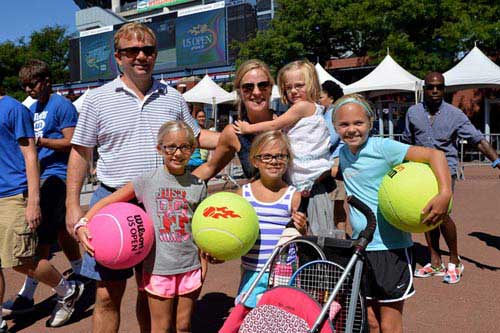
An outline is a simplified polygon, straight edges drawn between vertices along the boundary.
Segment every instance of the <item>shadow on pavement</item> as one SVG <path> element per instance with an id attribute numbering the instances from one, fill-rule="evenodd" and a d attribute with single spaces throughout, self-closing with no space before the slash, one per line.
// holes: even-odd
<path id="1" fill-rule="evenodd" d="M 192 322 L 192 333 L 216 333 L 220 328 L 229 314 L 229 310 L 234 306 L 234 298 L 230 297 L 223 293 L 214 293 L 205 294 L 201 299 L 197 301 L 196 307 Z"/>
<path id="2" fill-rule="evenodd" d="M 467 235 L 475 237 L 484 242 L 487 246 L 495 248 L 500 251 L 500 237 L 498 236 L 491 235 L 483 232 L 472 232 Z"/>
<path id="3" fill-rule="evenodd" d="M 44 319 L 48 320 L 56 304 L 57 299 L 55 294 L 35 305 L 35 310 L 32 312 L 24 315 L 12 316 L 12 322 L 14 325 L 9 328 L 9 332 L 18 332 L 31 326 L 40 320 Z M 82 320 L 92 315 L 92 309 L 88 309 L 95 303 L 95 285 L 90 284 L 84 291 L 81 297 L 76 304 L 74 313 L 70 320 L 65 325 Z"/>

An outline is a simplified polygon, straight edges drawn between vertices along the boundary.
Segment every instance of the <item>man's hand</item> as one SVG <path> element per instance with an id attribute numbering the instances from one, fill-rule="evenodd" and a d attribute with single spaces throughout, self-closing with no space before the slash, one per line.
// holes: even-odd
<path id="1" fill-rule="evenodd" d="M 90 239 L 92 238 L 90 232 L 88 228 L 84 226 L 81 227 L 77 229 L 77 240 L 79 240 L 82 245 L 87 252 L 92 256 L 95 254 L 94 249 L 90 243 Z"/>
<path id="2" fill-rule="evenodd" d="M 84 216 L 84 212 L 79 204 L 72 206 L 67 206 L 66 209 L 66 228 L 68 233 L 78 240 L 75 235 L 74 232 L 74 227 L 79 220 Z"/>
<path id="3" fill-rule="evenodd" d="M 40 206 L 36 204 L 28 204 L 25 211 L 25 218 L 26 222 L 31 229 L 34 230 L 40 225 L 41 221 L 41 213 Z"/>

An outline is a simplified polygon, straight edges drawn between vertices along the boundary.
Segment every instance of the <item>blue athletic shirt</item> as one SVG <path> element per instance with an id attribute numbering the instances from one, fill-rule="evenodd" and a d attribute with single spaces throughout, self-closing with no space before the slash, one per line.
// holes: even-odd
<path id="1" fill-rule="evenodd" d="M 63 138 L 62 130 L 71 127 L 76 127 L 78 116 L 76 109 L 70 101 L 64 97 L 57 94 L 52 94 L 46 104 L 42 104 L 37 101 L 30 106 L 30 110 L 33 116 L 34 129 L 36 137 L 55 139 Z M 66 179 L 69 152 L 59 152 L 49 148 L 43 147 L 38 149 L 38 155 L 40 163 L 40 178 L 45 179 L 51 176 L 56 176 L 62 179 Z"/>
<path id="2" fill-rule="evenodd" d="M 0 149 L 0 198 L 16 195 L 27 190 L 27 181 L 25 164 L 18 140 L 22 138 L 33 138 L 34 136 L 32 119 L 29 111 L 18 101 L 8 96 L 4 96 L 0 101 L 0 140 L 1 144 Z"/>
<path id="3" fill-rule="evenodd" d="M 410 146 L 390 139 L 369 137 L 367 141 L 356 155 L 352 154 L 345 144 L 340 151 L 340 166 L 344 180 L 347 194 L 355 196 L 370 207 L 376 215 L 377 219 L 377 225 L 372 242 L 368 245 L 367 250 L 370 251 L 404 248 L 412 246 L 411 234 L 406 232 L 401 231 L 395 228 L 386 221 L 378 208 L 378 191 L 382 180 L 384 176 L 392 167 L 402 163 Z M 366 218 L 357 210 L 350 207 L 350 221 L 353 231 L 353 238 L 357 238 L 359 234 L 366 226 Z"/>

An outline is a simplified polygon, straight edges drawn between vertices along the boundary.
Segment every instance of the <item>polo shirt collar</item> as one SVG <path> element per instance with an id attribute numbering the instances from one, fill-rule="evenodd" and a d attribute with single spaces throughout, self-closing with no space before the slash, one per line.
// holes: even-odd
<path id="1" fill-rule="evenodd" d="M 441 111 L 443 107 L 445 102 L 444 103 L 444 99 L 443 98 L 436 114 L 439 114 Z M 426 105 L 425 101 L 423 101 L 422 104 L 425 112 L 428 113 L 429 113 L 428 109 Z"/>
<path id="2" fill-rule="evenodd" d="M 167 85 L 153 78 L 153 83 L 151 87 L 147 93 L 144 95 L 150 95 L 154 93 L 162 94 L 166 94 L 167 92 Z M 113 85 L 115 86 L 115 90 L 116 92 L 123 91 L 127 91 L 132 92 L 121 79 L 121 76 L 119 76 L 113 80 Z"/>

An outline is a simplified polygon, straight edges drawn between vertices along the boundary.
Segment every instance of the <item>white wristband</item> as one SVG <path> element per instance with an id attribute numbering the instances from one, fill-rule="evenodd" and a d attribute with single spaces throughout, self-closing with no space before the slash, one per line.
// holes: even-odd
<path id="1" fill-rule="evenodd" d="M 75 235 L 77 236 L 77 232 L 80 227 L 86 227 L 88 223 L 88 219 L 84 217 L 82 217 L 75 225 L 73 230 Z"/>

